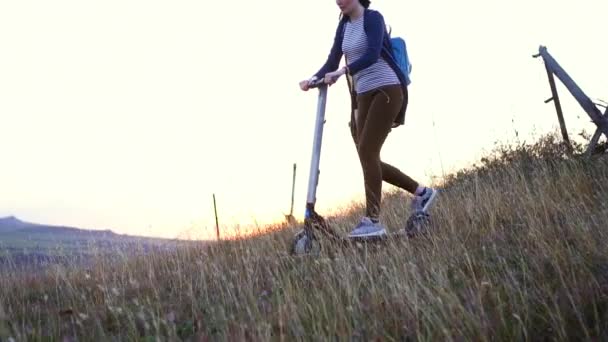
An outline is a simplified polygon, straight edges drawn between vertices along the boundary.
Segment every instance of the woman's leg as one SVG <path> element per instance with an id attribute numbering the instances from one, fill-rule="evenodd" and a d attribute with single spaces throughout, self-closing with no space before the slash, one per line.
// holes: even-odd
<path id="1" fill-rule="evenodd" d="M 407 191 L 412 194 L 415 194 L 420 184 L 414 180 L 409 176 L 405 174 L 397 168 L 391 165 L 381 161 L 382 171 L 382 179 L 388 183 L 395 186 Z"/>
<path id="2" fill-rule="evenodd" d="M 412 194 L 416 194 L 416 191 L 421 189 L 419 183 L 395 167 L 380 160 L 382 173 L 382 180 L 387 182 L 390 184 L 400 188 Z M 351 120 L 351 134 L 356 147 L 358 148 L 358 137 L 363 129 L 368 112 L 371 99 L 373 96 L 370 94 L 364 94 L 363 98 L 359 97 L 358 99 L 359 107 L 358 113 L 360 113 L 358 119 Z M 407 90 L 403 101 L 408 101 Z M 360 124 L 355 124 L 357 120 Z"/>
<path id="3" fill-rule="evenodd" d="M 374 221 L 379 218 L 380 212 L 382 181 L 384 180 L 414 194 L 419 184 L 396 168 L 380 160 L 380 151 L 404 99 L 400 86 L 389 86 L 358 95 L 358 114 L 356 120 L 355 139 L 364 177 L 367 210 L 366 215 Z"/>

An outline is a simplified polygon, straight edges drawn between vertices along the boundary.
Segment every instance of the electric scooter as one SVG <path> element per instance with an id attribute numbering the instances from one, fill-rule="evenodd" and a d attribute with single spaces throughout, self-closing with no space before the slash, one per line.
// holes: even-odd
<path id="1" fill-rule="evenodd" d="M 315 211 L 316 195 L 320 172 L 320 158 L 323 132 L 323 128 L 325 123 L 325 112 L 327 101 L 328 86 L 322 78 L 311 83 L 309 88 L 319 90 L 314 132 L 312 155 L 310 166 L 307 195 L 304 217 L 304 227 L 299 230 L 295 235 L 290 251 L 291 255 L 318 254 L 321 250 L 321 243 L 319 237 L 316 233 L 320 233 L 332 243 L 343 246 L 347 246 L 355 242 L 373 242 L 382 241 L 392 237 L 401 237 L 410 238 L 423 231 L 431 223 L 429 213 L 418 211 L 413 213 L 408 219 L 404 229 L 399 232 L 389 233 L 379 237 L 345 237 L 337 233 L 327 222 L 324 218 Z"/>

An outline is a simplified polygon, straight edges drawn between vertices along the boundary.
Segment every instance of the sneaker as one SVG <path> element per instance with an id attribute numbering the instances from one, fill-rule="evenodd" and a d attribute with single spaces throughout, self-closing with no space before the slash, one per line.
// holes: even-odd
<path id="1" fill-rule="evenodd" d="M 374 223 L 369 217 L 363 217 L 359 223 L 349 235 L 350 238 L 359 237 L 371 237 L 382 236 L 386 235 L 386 230 L 384 226 L 378 222 Z"/>
<path id="2" fill-rule="evenodd" d="M 417 212 L 424 212 L 426 213 L 428 209 L 435 199 L 438 193 L 438 191 L 434 189 L 429 187 L 425 187 L 422 194 L 418 195 L 414 197 L 412 205 L 412 209 Z"/>

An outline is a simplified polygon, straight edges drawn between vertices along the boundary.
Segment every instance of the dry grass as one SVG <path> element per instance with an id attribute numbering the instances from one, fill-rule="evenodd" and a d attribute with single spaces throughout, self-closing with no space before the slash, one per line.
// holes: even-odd
<path id="1" fill-rule="evenodd" d="M 485 159 L 481 166 L 460 172 L 447 180 L 432 212 L 435 225 L 429 235 L 409 241 L 394 241 L 383 247 L 333 248 L 325 244 L 321 257 L 290 257 L 286 253 L 295 229 L 276 232 L 246 240 L 231 241 L 209 248 L 186 247 L 145 257 L 98 258 L 90 268 L 51 267 L 43 274 L 29 274 L 14 270 L 0 277 L 0 340 L 42 340 L 48 337 L 58 340 L 322 340 L 415 340 L 427 341 L 598 340 L 608 340 L 608 158 L 565 158 L 560 146 L 549 136 L 533 146 L 498 147 L 495 159 Z M 402 225 L 408 213 L 407 200 L 402 194 L 391 193 L 385 199 L 384 219 L 394 229 Z M 352 213 L 330 221 L 345 233 L 361 212 L 361 207 L 354 204 Z"/>

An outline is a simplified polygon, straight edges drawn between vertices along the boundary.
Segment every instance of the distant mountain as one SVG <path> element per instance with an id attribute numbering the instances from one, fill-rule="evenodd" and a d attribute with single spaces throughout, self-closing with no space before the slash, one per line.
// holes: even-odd
<path id="1" fill-rule="evenodd" d="M 114 237 L 120 236 L 109 230 L 89 230 L 73 227 L 48 225 L 26 222 L 19 219 L 13 216 L 7 216 L 9 217 L 0 218 L 0 234 L 5 233 L 41 234 L 68 234 L 76 236 L 85 236 Z"/>
<path id="2" fill-rule="evenodd" d="M 7 232 L 9 232 L 21 229 L 27 226 L 29 224 L 19 220 L 19 219 L 13 216 L 8 216 L 10 217 L 0 218 L 0 233 Z"/>
<path id="3" fill-rule="evenodd" d="M 173 245 L 180 242 L 172 239 L 157 238 L 136 236 L 120 234 L 115 233 L 110 230 L 92 230 L 66 226 L 59 226 L 25 222 L 13 216 L 0 218 L 0 252 L 3 250 L 28 250 L 33 249 L 38 250 L 42 249 L 55 248 L 59 246 L 73 249 L 78 251 L 90 249 L 91 243 L 98 246 L 111 247 L 139 246 L 144 245 L 147 247 L 156 246 L 165 246 Z"/>
<path id="4" fill-rule="evenodd" d="M 116 255 L 127 253 L 137 253 L 172 249 L 179 245 L 192 245 L 201 246 L 201 242 L 146 237 L 118 234 L 108 230 L 91 230 L 65 226 L 57 226 L 26 222 L 12 216 L 0 218 L 0 269 L 11 262 L 21 264 L 37 264 L 44 261 L 67 259 L 73 261 L 74 256 L 79 255 L 85 256 L 97 253 L 108 253 Z"/>
<path id="5" fill-rule="evenodd" d="M 62 226 L 55 226 L 22 221 L 14 216 L 0 218 L 0 274 L 3 268 L 15 266 L 24 267 L 44 268 L 49 263 L 85 263 L 94 255 L 102 254 L 118 256 L 122 257 L 127 254 L 149 253 L 153 251 L 170 250 L 179 245 L 188 245 L 201 246 L 200 242 L 193 241 L 189 242 L 177 240 L 117 234 L 109 230 L 93 230 Z"/>

